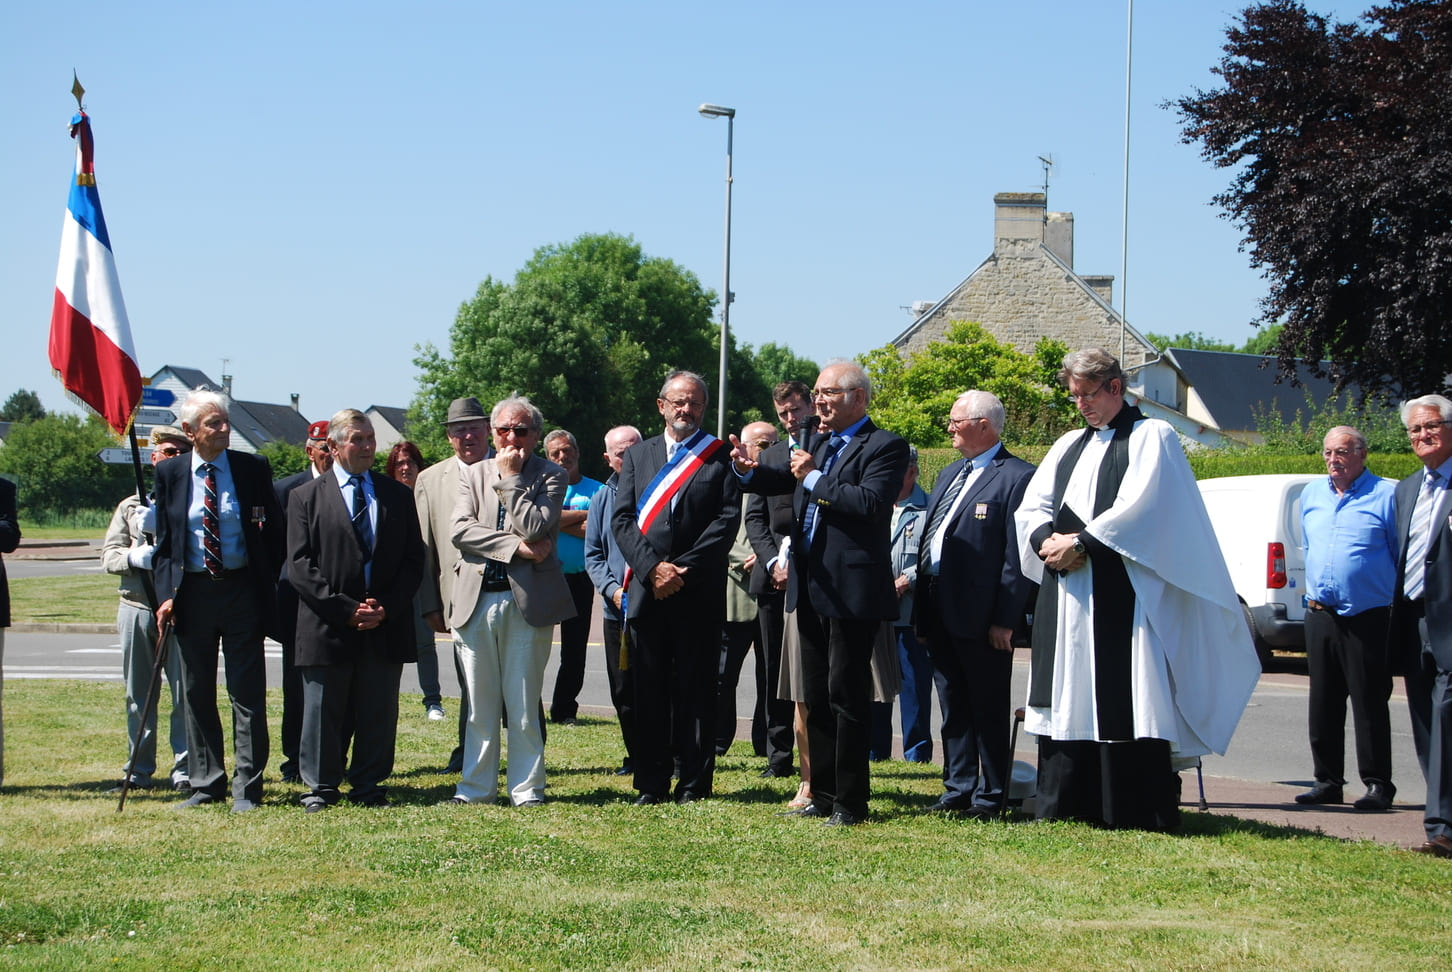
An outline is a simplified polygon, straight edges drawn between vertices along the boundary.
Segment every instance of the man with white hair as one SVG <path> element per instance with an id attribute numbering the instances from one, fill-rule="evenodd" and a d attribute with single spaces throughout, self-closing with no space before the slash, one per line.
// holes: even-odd
<path id="1" fill-rule="evenodd" d="M 1425 470 L 1403 479 L 1395 489 L 1395 506 L 1400 555 L 1394 593 L 1392 628 L 1394 661 L 1404 673 L 1415 747 L 1426 783 L 1424 823 L 1427 840 L 1413 850 L 1439 857 L 1452 858 L 1452 521 L 1449 517 L 1448 485 L 1452 478 L 1452 400 L 1440 395 L 1427 395 L 1404 402 L 1399 413 Z"/>
<path id="2" fill-rule="evenodd" d="M 265 706 L 264 634 L 274 622 L 276 581 L 285 551 L 285 525 L 272 485 L 271 467 L 265 458 L 228 449 L 231 427 L 225 398 L 217 392 L 197 390 L 187 397 L 178 413 L 182 430 L 192 442 L 192 453 L 163 461 L 156 472 L 157 547 L 153 565 L 159 605 L 156 618 L 161 628 L 174 621 L 182 663 L 191 797 L 177 806 L 191 809 L 221 801 L 227 794 L 221 721 L 216 698 L 218 653 L 223 657 L 232 712 L 235 767 L 231 787 L 234 813 L 250 811 L 260 803 L 263 771 L 270 751 Z"/>

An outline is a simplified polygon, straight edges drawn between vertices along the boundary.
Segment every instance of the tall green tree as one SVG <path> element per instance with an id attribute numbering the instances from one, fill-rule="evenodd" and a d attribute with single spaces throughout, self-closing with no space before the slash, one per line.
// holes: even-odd
<path id="1" fill-rule="evenodd" d="M 410 410 L 410 427 L 418 430 L 431 460 L 449 454 L 441 426 L 451 399 L 475 395 L 486 406 L 512 393 L 527 394 L 543 412 L 548 426 L 569 428 L 578 438 L 587 471 L 602 473 L 603 434 L 616 424 L 634 424 L 649 436 L 662 424 L 655 400 L 667 372 L 678 367 L 702 373 L 710 389 L 705 428 L 715 430 L 720 329 L 710 319 L 715 295 L 703 288 L 695 275 L 670 260 L 646 255 L 632 237 L 586 234 L 567 244 L 541 247 L 510 283 L 486 277 L 472 300 L 462 305 L 452 328 L 447 356 L 429 344 L 419 348 L 420 388 Z M 738 429 L 745 415 L 760 416 L 771 406 L 749 346 L 736 347 L 734 338 L 728 350 L 728 431 Z"/>
<path id="2" fill-rule="evenodd" d="M 1042 338 L 1030 356 L 993 337 L 979 323 L 951 322 L 943 338 L 904 359 L 899 350 L 890 344 L 860 357 L 875 387 L 871 411 L 876 423 L 897 433 L 920 447 L 939 447 L 951 444 L 945 425 L 953 400 L 962 392 L 974 388 L 992 392 L 1004 403 L 1007 416 L 1004 440 L 1024 444 L 1052 442 L 1058 435 L 1075 425 L 1077 417 L 1055 377 L 1068 348 L 1060 342 Z"/>
<path id="3" fill-rule="evenodd" d="M 755 353 L 757 371 L 768 391 L 783 381 L 795 380 L 804 382 L 810 387 L 822 369 L 814 360 L 797 355 L 789 347 L 773 342 L 766 342 Z"/>
<path id="4" fill-rule="evenodd" d="M 1160 350 L 1171 348 L 1226 352 L 1235 352 L 1241 349 L 1232 343 L 1209 337 L 1201 332 L 1184 332 L 1171 336 L 1147 331 L 1145 337 Z"/>
<path id="5" fill-rule="evenodd" d="M 1229 188 L 1214 199 L 1244 232 L 1243 244 L 1270 284 L 1258 323 L 1285 324 L 1274 347 L 1283 373 L 1299 366 L 1323 376 L 1322 358 L 1329 361 L 1338 378 L 1391 394 L 1419 394 L 1445 388 L 1452 361 L 1452 146 L 1452 111 L 1448 110 L 1452 73 L 1452 3 L 1423 0 L 1391 0 L 1364 13 L 1361 25 L 1334 23 L 1292 0 L 1249 5 L 1229 29 L 1223 57 L 1214 69 L 1223 85 L 1176 100 L 1185 143 L 1199 143 L 1204 158 L 1233 175 Z"/>
<path id="6" fill-rule="evenodd" d="M 117 442 L 104 422 L 94 416 L 53 414 L 14 425 L 0 454 L 0 472 L 17 483 L 19 509 L 30 517 L 49 512 L 69 514 L 82 509 L 111 509 L 125 496 L 135 492 L 135 475 L 132 465 L 104 465 L 97 456 L 101 449 L 117 446 Z"/>
<path id="7" fill-rule="evenodd" d="M 42 418 L 47 414 L 36 392 L 24 389 L 19 389 L 10 396 L 0 408 L 0 421 L 17 422 Z"/>

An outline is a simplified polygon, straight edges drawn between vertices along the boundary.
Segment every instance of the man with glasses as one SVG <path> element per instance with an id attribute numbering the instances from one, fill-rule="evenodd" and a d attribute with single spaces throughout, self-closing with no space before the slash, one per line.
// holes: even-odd
<path id="1" fill-rule="evenodd" d="M 711 796 L 715 766 L 716 685 L 725 601 L 727 555 L 739 526 L 740 498 L 735 477 L 730 473 L 730 448 L 701 428 L 709 393 L 703 377 L 679 369 L 668 374 L 657 401 L 665 432 L 633 446 L 624 453 L 610 526 L 630 571 L 622 606 L 635 642 L 628 663 L 635 685 L 634 785 L 639 793 L 636 805 L 653 805 L 669 799 L 673 759 L 679 759 L 679 779 L 673 798 L 684 804 Z"/>
<path id="2" fill-rule="evenodd" d="M 157 648 L 155 589 L 148 590 L 154 554 L 155 509 L 132 493 L 117 506 L 104 539 L 101 555 L 103 570 L 120 577 L 117 626 L 122 652 L 123 679 L 126 693 L 128 745 L 128 765 L 132 766 L 129 789 L 149 789 L 155 785 L 153 776 L 157 768 L 157 698 L 161 686 L 152 684 Z M 184 711 L 177 641 L 174 632 L 166 640 L 163 668 L 171 697 L 169 741 L 173 757 L 168 783 L 178 792 L 189 793 Z M 152 466 L 191 451 L 190 441 L 178 428 L 157 425 L 150 432 Z M 154 692 L 144 726 L 141 720 L 142 710 L 147 707 L 147 690 Z M 107 792 L 119 793 L 125 780 Z"/>
<path id="3" fill-rule="evenodd" d="M 454 455 L 419 472 L 415 487 L 415 501 L 425 549 L 424 579 L 418 593 L 418 609 L 434 633 L 447 634 L 455 567 L 459 554 L 451 539 L 452 516 L 458 496 L 461 470 L 489 456 L 490 422 L 477 397 L 469 396 L 452 400 L 447 411 L 444 427 Z M 468 701 L 466 684 L 456 656 L 455 665 L 461 692 L 457 744 L 444 771 L 452 773 L 461 771 Z"/>
<path id="4" fill-rule="evenodd" d="M 1328 431 L 1323 440 L 1323 456 L 1329 477 L 1307 483 L 1302 492 L 1301 514 L 1305 563 L 1305 634 L 1309 680 L 1308 724 L 1315 783 L 1311 789 L 1295 796 L 1299 804 L 1339 804 L 1343 800 L 1346 702 L 1350 698 L 1359 774 L 1367 790 L 1353 805 L 1357 810 L 1382 811 L 1390 809 L 1396 789 L 1392 781 L 1392 752 L 1388 702 L 1392 683 L 1386 636 L 1397 568 L 1394 485 L 1366 470 L 1367 441 L 1357 429 L 1341 425 Z"/>
<path id="5" fill-rule="evenodd" d="M 1013 638 L 1025 630 L 1025 613 L 1033 584 L 1023 576 L 1013 519 L 1035 467 L 1009 453 L 999 440 L 1006 417 L 1003 403 L 988 391 L 970 390 L 957 397 L 947 426 L 962 460 L 949 465 L 939 476 L 928 506 L 926 525 L 918 547 L 916 628 L 926 641 L 943 707 L 944 790 L 931 810 L 980 819 L 998 815 L 1006 797 L 1012 758 L 1009 748 Z"/>
<path id="6" fill-rule="evenodd" d="M 298 763 L 303 714 L 303 682 L 295 661 L 295 649 L 298 595 L 289 580 L 288 563 L 284 561 L 277 585 L 278 621 L 274 637 L 281 644 L 283 711 L 281 725 L 281 745 L 284 759 L 278 768 L 284 783 L 302 782 Z M 297 488 L 329 472 L 333 466 L 333 455 L 328 442 L 329 421 L 320 420 L 310 424 L 305 445 L 308 466 L 295 474 L 276 481 L 273 488 L 285 517 L 288 510 L 290 496 Z"/>
<path id="7" fill-rule="evenodd" d="M 1426 783 L 1424 823 L 1427 841 L 1412 849 L 1441 858 L 1452 858 L 1452 519 L 1447 498 L 1452 466 L 1452 400 L 1440 395 L 1427 395 L 1404 402 L 1399 411 L 1424 470 L 1404 479 L 1396 486 L 1395 505 L 1399 555 L 1393 605 L 1392 636 L 1393 665 L 1404 673 L 1415 748 Z"/>
<path id="8" fill-rule="evenodd" d="M 501 718 L 507 723 L 507 784 L 509 801 L 520 808 L 544 804 L 545 772 L 541 693 L 554 625 L 575 615 L 575 608 L 558 553 L 558 540 L 569 475 L 562 467 L 535 454 L 544 422 L 540 411 L 525 397 L 511 397 L 496 403 L 491 416 L 496 455 L 462 469 L 450 536 L 461 554 L 449 618 L 469 700 L 462 775 L 452 802 L 494 804 L 498 793 Z"/>
<path id="9" fill-rule="evenodd" d="M 1259 665 L 1210 521 L 1177 435 L 1169 423 L 1147 418 L 1125 399 L 1125 376 L 1117 359 L 1101 348 L 1089 348 L 1066 355 L 1059 376 L 1088 426 L 1060 437 L 1030 480 L 1014 520 L 1023 574 L 1040 585 L 1034 615 L 1026 730 L 1039 738 L 1038 818 L 1075 819 L 1112 828 L 1171 830 L 1179 825 L 1179 779 L 1175 769 L 1208 752 L 1224 752 L 1259 676 Z"/>
<path id="10" fill-rule="evenodd" d="M 745 490 L 768 495 L 793 494 L 796 523 L 790 551 L 786 610 L 795 611 L 802 646 L 813 801 L 792 813 L 805 818 L 819 818 L 831 826 L 853 826 L 867 821 L 873 688 L 871 657 L 882 623 L 897 620 L 898 606 L 890 548 L 890 519 L 908 464 L 908 443 L 875 425 L 867 415 L 872 386 L 865 370 L 853 362 L 832 362 L 821 373 L 811 394 L 825 434 L 791 452 L 788 464 L 755 461 L 738 441 L 731 459 Z"/>

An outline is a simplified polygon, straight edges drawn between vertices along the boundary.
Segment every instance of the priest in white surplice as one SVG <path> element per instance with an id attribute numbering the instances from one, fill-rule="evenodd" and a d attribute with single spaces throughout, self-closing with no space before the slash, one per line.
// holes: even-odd
<path id="1" fill-rule="evenodd" d="M 1111 827 L 1171 830 L 1179 824 L 1177 761 L 1225 750 L 1259 676 L 1259 665 L 1216 539 L 1175 431 L 1164 421 L 1148 419 L 1124 400 L 1124 375 L 1116 358 L 1093 347 L 1066 355 L 1060 376 L 1089 427 L 1058 439 L 1031 480 L 1015 518 L 1024 574 L 1042 584 L 1035 610 L 1026 730 L 1039 736 L 1038 817 L 1082 820 Z"/>

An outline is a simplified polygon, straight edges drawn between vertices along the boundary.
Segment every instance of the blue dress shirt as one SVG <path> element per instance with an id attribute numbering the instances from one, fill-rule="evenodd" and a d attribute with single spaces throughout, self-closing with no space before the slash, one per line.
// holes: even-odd
<path id="1" fill-rule="evenodd" d="M 1301 515 L 1306 574 L 1305 596 L 1346 617 L 1392 604 L 1397 560 L 1394 502 L 1395 484 L 1365 471 L 1350 486 L 1344 495 L 1338 495 L 1327 476 L 1307 483 L 1302 494 Z"/>

